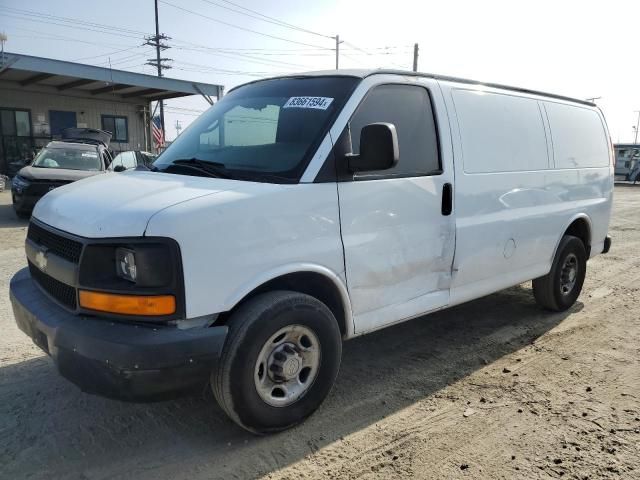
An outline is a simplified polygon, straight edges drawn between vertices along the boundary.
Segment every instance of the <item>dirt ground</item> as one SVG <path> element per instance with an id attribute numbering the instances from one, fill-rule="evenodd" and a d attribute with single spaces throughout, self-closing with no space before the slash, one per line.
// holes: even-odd
<path id="1" fill-rule="evenodd" d="M 8 282 L 13 273 L 25 265 L 23 246 L 26 222 L 14 219 L 7 192 L 0 194 L 0 478 L 161 479 L 221 479 L 261 477 L 283 479 L 332 478 L 577 478 L 640 478 L 640 187 L 618 186 L 610 232 L 613 237 L 612 251 L 589 262 L 585 287 L 577 304 L 567 314 L 547 314 L 534 305 L 529 283 L 346 343 L 338 383 L 321 409 L 302 426 L 271 437 L 252 437 L 226 418 L 209 392 L 183 400 L 143 405 L 122 403 L 84 394 L 57 374 L 50 360 L 15 326 L 8 299 Z"/>

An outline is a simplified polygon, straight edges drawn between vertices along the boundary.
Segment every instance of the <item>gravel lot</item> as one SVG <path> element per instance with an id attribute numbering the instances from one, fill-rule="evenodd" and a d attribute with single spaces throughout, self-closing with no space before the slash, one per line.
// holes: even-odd
<path id="1" fill-rule="evenodd" d="M 341 371 L 336 387 L 321 409 L 301 427 L 270 437 L 254 437 L 228 421 L 207 390 L 196 397 L 161 403 L 141 405 L 122 403 L 84 394 L 57 374 L 51 362 L 15 325 L 8 298 L 8 282 L 14 272 L 26 265 L 23 251 L 26 223 L 14 217 L 8 192 L 0 193 L 0 478 L 163 479 L 266 478 L 560 478 L 640 478 L 640 187 L 617 186 L 612 224 L 613 251 L 590 262 L 584 291 L 575 307 L 565 314 L 548 314 L 535 307 L 529 283 L 346 343 Z"/>

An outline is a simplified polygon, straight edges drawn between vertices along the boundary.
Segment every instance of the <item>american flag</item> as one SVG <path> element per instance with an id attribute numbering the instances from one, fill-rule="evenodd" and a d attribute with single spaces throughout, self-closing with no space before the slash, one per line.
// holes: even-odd
<path id="1" fill-rule="evenodd" d="M 152 132 L 156 147 L 157 148 L 161 148 L 164 146 L 164 142 L 162 124 L 160 117 L 161 116 L 155 115 L 152 120 Z"/>

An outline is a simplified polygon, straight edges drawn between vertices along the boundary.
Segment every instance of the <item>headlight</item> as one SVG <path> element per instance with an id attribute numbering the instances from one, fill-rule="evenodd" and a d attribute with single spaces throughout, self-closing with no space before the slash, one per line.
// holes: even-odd
<path id="1" fill-rule="evenodd" d="M 84 248 L 80 262 L 78 282 L 80 307 L 85 310 L 144 318 L 152 316 L 165 320 L 184 317 L 184 285 L 180 250 L 177 242 L 170 239 L 158 237 L 116 239 L 93 240 Z"/>
<path id="2" fill-rule="evenodd" d="M 124 248 L 117 248 L 115 253 L 116 257 L 115 261 L 116 265 L 116 273 L 119 277 L 134 283 L 136 282 L 137 274 L 135 255 L 135 251 Z"/>
<path id="3" fill-rule="evenodd" d="M 30 186 L 30 182 L 23 177 L 19 176 L 21 175 L 15 175 L 12 181 L 12 188 L 18 193 L 20 193 L 29 186 Z"/>

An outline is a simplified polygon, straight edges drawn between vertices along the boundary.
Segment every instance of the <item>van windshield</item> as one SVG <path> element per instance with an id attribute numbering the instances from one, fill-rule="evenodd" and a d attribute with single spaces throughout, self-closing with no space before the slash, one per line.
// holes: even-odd
<path id="1" fill-rule="evenodd" d="M 298 181 L 314 152 L 346 100 L 360 79 L 348 77 L 307 77 L 265 80 L 241 87 L 227 95 L 196 120 L 153 163 L 158 170 L 179 174 L 221 176 L 233 178 L 276 183 L 293 183 Z"/>

